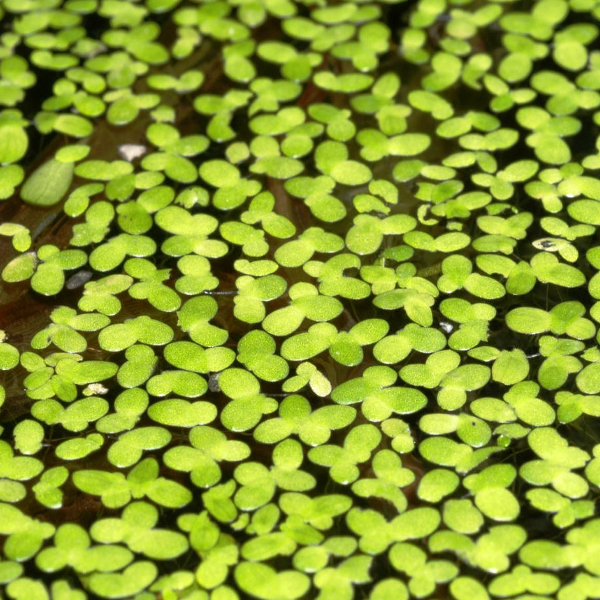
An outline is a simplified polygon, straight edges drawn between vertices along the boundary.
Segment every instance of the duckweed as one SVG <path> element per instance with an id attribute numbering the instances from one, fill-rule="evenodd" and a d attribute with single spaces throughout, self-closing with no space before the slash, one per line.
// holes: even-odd
<path id="1" fill-rule="evenodd" d="M 600 292 L 598 108 L 600 104 L 599 6 L 592 0 L 363 2 L 115 0 L 4 0 L 0 5 L 0 274 L 0 596 L 16 600 L 82 600 L 96 598 L 227 600 L 443 598 L 470 600 L 497 598 L 597 598 L 600 579 L 597 504 L 600 482 Z"/>

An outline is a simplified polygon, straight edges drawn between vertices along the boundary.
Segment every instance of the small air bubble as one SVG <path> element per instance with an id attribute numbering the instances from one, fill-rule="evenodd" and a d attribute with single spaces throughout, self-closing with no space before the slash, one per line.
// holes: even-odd
<path id="1" fill-rule="evenodd" d="M 105 395 L 110 390 L 106 387 L 100 383 L 93 383 L 86 386 L 83 391 L 84 396 L 99 395 Z"/>
<path id="2" fill-rule="evenodd" d="M 448 322 L 443 322 L 443 321 L 439 323 L 440 327 L 448 334 L 452 332 L 454 328 L 452 324 Z"/>
<path id="3" fill-rule="evenodd" d="M 137 144 L 123 144 L 118 147 L 118 151 L 121 157 L 130 162 L 134 161 L 135 159 L 139 158 L 145 154 L 147 150 L 146 146 Z"/>

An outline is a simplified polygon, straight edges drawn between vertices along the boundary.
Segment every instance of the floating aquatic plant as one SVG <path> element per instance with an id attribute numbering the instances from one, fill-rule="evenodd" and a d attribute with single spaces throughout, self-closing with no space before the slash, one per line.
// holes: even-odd
<path id="1" fill-rule="evenodd" d="M 305 3 L 286 0 L 221 1 L 5 0 L 0 7 L 0 158 L 2 322 L 0 333 L 0 595 L 15 600 L 82 600 L 93 598 L 262 600 L 445 597 L 461 600 L 500 598 L 596 598 L 598 586 L 600 451 L 596 421 L 600 413 L 600 285 L 598 143 L 600 68 L 597 45 L 600 10 L 593 0 L 537 0 L 531 3 L 456 1 Z"/>

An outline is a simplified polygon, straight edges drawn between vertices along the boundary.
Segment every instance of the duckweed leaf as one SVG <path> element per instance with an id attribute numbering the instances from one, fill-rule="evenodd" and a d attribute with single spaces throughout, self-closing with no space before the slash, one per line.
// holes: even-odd
<path id="1" fill-rule="evenodd" d="M 526 463 L 521 467 L 520 476 L 537 485 L 544 485 L 551 484 L 559 492 L 571 498 L 579 498 L 587 493 L 588 483 L 579 475 L 570 471 L 584 466 L 589 459 L 588 453 L 576 447 L 569 447 L 568 442 L 554 430 L 547 427 L 534 429 L 529 435 L 528 439 L 530 446 L 540 458 Z"/>
<path id="2" fill-rule="evenodd" d="M 245 431 L 254 427 L 264 414 L 274 412 L 277 408 L 277 402 L 260 394 L 260 386 L 258 381 L 250 372 L 237 368 L 230 368 L 219 375 L 219 386 L 226 395 L 232 399 L 223 410 L 221 414 L 221 419 L 226 428 L 233 431 Z"/>
<path id="3" fill-rule="evenodd" d="M 171 434 L 165 429 L 158 427 L 141 427 L 133 431 L 123 433 L 116 442 L 112 444 L 107 454 L 108 460 L 114 465 L 120 468 L 128 467 L 138 462 L 142 455 L 143 451 L 160 449 L 169 443 L 171 439 Z"/>
<path id="4" fill-rule="evenodd" d="M 477 507 L 487 516 L 495 520 L 506 521 L 512 520 L 518 515 L 520 508 L 518 502 L 512 492 L 506 488 L 513 482 L 516 476 L 516 470 L 509 465 L 493 465 L 476 474 L 467 476 L 464 482 L 466 487 L 475 493 L 474 501 Z"/>
<path id="5" fill-rule="evenodd" d="M 146 236 L 124 233 L 110 239 L 105 243 L 95 248 L 91 253 L 89 257 L 90 266 L 96 271 L 105 272 L 111 271 L 120 265 L 128 255 L 142 257 L 153 255 L 156 250 L 156 244 L 152 239 Z"/>
<path id="6" fill-rule="evenodd" d="M 594 598 L 600 574 L 594 500 L 600 480 L 600 453 L 595 426 L 599 405 L 600 252 L 591 241 L 600 222 L 596 127 L 600 122 L 597 8 L 591 0 L 539 0 L 535 3 L 422 2 L 297 6 L 288 0 L 239 0 L 210 3 L 6 0 L 0 8 L 0 198 L 5 201 L 0 235 L 5 306 L 0 355 L 3 440 L 0 444 L 0 582 L 15 600 L 83 600 L 86 594 L 101 598 L 228 600 L 238 598 L 413 598 Z"/>
<path id="7" fill-rule="evenodd" d="M 147 413 L 153 420 L 164 425 L 184 427 L 191 427 L 213 421 L 216 417 L 216 408 L 210 403 L 202 401 L 191 403 L 187 401 L 175 398 L 165 400 L 154 403 Z"/>
<path id="8" fill-rule="evenodd" d="M 395 215 L 382 219 L 378 219 L 369 215 L 358 215 L 354 221 L 354 226 L 350 228 L 346 237 L 346 245 L 351 251 L 361 255 L 373 253 L 379 248 L 384 239 L 384 235 L 402 235 L 413 229 L 416 225 L 416 219 L 407 215 Z"/>
<path id="9" fill-rule="evenodd" d="M 332 399 L 336 402 L 343 405 L 352 404 L 360 402 L 363 414 L 371 421 L 379 421 L 389 418 L 393 413 L 408 414 L 419 411 L 426 403 L 426 397 L 419 391 L 414 389 L 392 386 L 396 380 L 396 374 L 391 368 L 380 366 L 367 368 L 362 377 L 347 381 L 337 386 L 332 393 Z"/>
<path id="10" fill-rule="evenodd" d="M 239 293 L 234 300 L 235 305 L 234 310 L 234 315 L 242 321 L 250 323 L 257 323 L 262 321 L 265 317 L 266 311 L 263 302 L 274 300 L 283 294 L 286 288 L 286 282 L 279 276 L 271 274 L 256 278 L 244 275 L 240 277 L 236 280 L 236 285 Z"/>
<path id="11" fill-rule="evenodd" d="M 44 399 L 36 403 L 32 409 L 32 414 L 38 419 L 50 425 L 60 423 L 66 430 L 76 432 L 84 430 L 90 422 L 95 421 L 105 415 L 108 411 L 108 403 L 103 398 L 95 397 L 88 397 L 75 401 L 65 408 L 58 401 L 51 399 Z M 69 382 L 61 382 L 67 387 Z M 69 399 L 77 396 L 75 392 Z"/>
<path id="12" fill-rule="evenodd" d="M 261 423 L 256 427 L 254 435 L 257 440 L 264 443 L 275 443 L 284 439 L 293 433 L 297 433 L 302 441 L 312 446 L 316 446 L 324 443 L 329 440 L 332 430 L 340 429 L 345 427 L 354 421 L 356 414 L 356 410 L 349 406 L 323 406 L 311 412 L 310 402 L 300 395 L 294 394 L 284 398 L 279 407 L 279 417 L 267 420 Z"/>
<path id="13" fill-rule="evenodd" d="M 327 233 L 322 228 L 312 227 L 303 232 L 298 239 L 285 243 L 276 251 L 275 256 L 276 261 L 283 266 L 288 267 L 293 267 L 300 266 L 312 258 L 314 252 L 330 253 L 335 252 L 343 248 L 343 240 L 335 234 Z"/>
<path id="14" fill-rule="evenodd" d="M 10 110 L 6 110 L 0 113 L 0 143 L 3 149 L 0 155 L 0 162 L 4 164 L 18 162 L 26 153 L 29 143 L 29 139 L 23 126 L 26 125 L 26 121 L 22 120 L 20 111 Z"/>
<path id="15" fill-rule="evenodd" d="M 409 486 L 414 480 L 414 475 L 410 469 L 403 468 L 401 459 L 392 450 L 381 450 L 373 457 L 373 464 L 376 477 L 371 479 L 363 477 L 352 485 L 352 491 L 361 497 L 375 497 L 382 498 L 392 503 L 399 512 L 405 511 L 407 504 L 406 497 L 398 488 Z"/>
<path id="16" fill-rule="evenodd" d="M 291 301 L 289 306 L 275 310 L 267 315 L 263 321 L 262 326 L 268 333 L 278 336 L 288 335 L 294 332 L 302 323 L 305 318 L 315 321 L 328 321 L 338 316 L 342 312 L 343 307 L 340 301 L 333 297 L 321 295 L 313 285 L 299 282 L 290 287 L 288 291 Z"/>
<path id="17" fill-rule="evenodd" d="M 524 379 L 527 375 L 529 371 L 529 365 L 524 352 L 520 350 L 514 350 L 512 351 L 502 351 L 495 360 L 492 369 L 492 378 L 506 385 L 512 385 Z"/>
<path id="18" fill-rule="evenodd" d="M 121 573 L 94 573 L 87 578 L 87 584 L 92 592 L 106 598 L 117 598 L 136 594 L 148 587 L 155 579 L 158 573 L 157 568 L 152 562 L 146 561 L 139 561 L 133 563 L 129 566 Z"/>
<path id="19" fill-rule="evenodd" d="M 359 548 L 370 554 L 379 554 L 387 549 L 389 545 L 395 541 L 402 541 L 421 538 L 427 536 L 437 529 L 440 521 L 440 516 L 437 510 L 430 507 L 422 507 L 407 511 L 388 522 L 382 515 L 370 509 L 363 510 L 356 508 L 351 509 L 346 516 L 347 523 L 351 530 L 360 536 Z"/>
<path id="20" fill-rule="evenodd" d="M 190 434 L 190 441 L 193 447 L 185 446 L 177 446 L 168 450 L 164 456 L 165 464 L 176 470 L 190 472 L 192 481 L 196 485 L 200 487 L 208 487 L 213 485 L 221 479 L 221 470 L 218 463 L 224 460 L 231 461 L 239 461 L 248 457 L 249 451 L 247 445 L 242 442 L 228 440 L 223 433 L 211 427 L 205 426 L 194 427 Z"/>
<path id="21" fill-rule="evenodd" d="M 79 525 L 67 523 L 60 526 L 54 535 L 54 546 L 48 547 L 38 554 L 36 558 L 36 565 L 45 572 L 56 572 L 68 565 L 85 574 L 96 570 L 109 571 L 121 569 L 129 564 L 133 558 L 133 554 L 123 547 L 112 544 L 104 546 L 92 546 L 88 533 Z"/>
<path id="22" fill-rule="evenodd" d="M 585 282 L 585 278 L 581 271 L 574 267 L 560 262 L 555 255 L 547 252 L 542 252 L 537 254 L 532 258 L 531 263 L 532 268 L 538 280 L 544 283 L 551 283 L 568 288 L 582 286 Z"/>
<path id="23" fill-rule="evenodd" d="M 20 422 L 13 431 L 13 433 L 15 440 L 15 447 L 23 454 L 29 455 L 37 453 L 41 448 L 44 435 L 44 431 L 42 427 L 38 422 L 29 419 Z"/>
<path id="24" fill-rule="evenodd" d="M 308 452 L 308 457 L 311 462 L 330 468 L 330 477 L 339 483 L 346 485 L 355 481 L 358 477 L 359 471 L 356 465 L 369 459 L 373 450 L 379 443 L 381 439 L 381 434 L 372 424 L 364 424 L 356 427 L 346 436 L 343 447 L 335 445 L 324 445 L 313 448 Z"/>
<path id="25" fill-rule="evenodd" d="M 459 478 L 454 472 L 444 469 L 434 469 L 425 474 L 419 483 L 417 493 L 420 499 L 430 502 L 436 503 L 446 496 L 450 494 L 455 490 L 459 483 Z"/>
<path id="26" fill-rule="evenodd" d="M 283 598 L 290 600 L 301 597 L 310 586 L 310 580 L 306 575 L 293 571 L 283 571 L 278 573 L 268 566 L 261 563 L 242 562 L 235 568 L 234 575 L 239 586 L 248 593 L 256 597 L 267 600 L 278 598 Z"/>
<path id="27" fill-rule="evenodd" d="M 102 501 L 107 507 L 118 508 L 128 503 L 131 498 L 140 498 L 146 495 L 155 502 L 163 506 L 172 507 L 178 507 L 183 506 L 191 501 L 191 493 L 182 485 L 168 479 L 158 476 L 158 463 L 152 458 L 147 458 L 138 463 L 129 473 L 126 479 L 122 473 L 93 470 L 83 470 L 74 475 L 73 482 L 81 490 L 91 494 L 101 496 Z"/>
<path id="28" fill-rule="evenodd" d="M 410 592 L 416 596 L 421 597 L 426 595 L 431 592 L 435 588 L 437 584 L 449 581 L 455 577 L 457 573 L 456 568 L 450 563 L 446 561 L 433 561 L 427 562 L 425 553 L 417 547 L 411 544 L 399 542 L 393 545 L 389 554 L 390 560 L 395 568 L 399 571 L 404 572 L 410 577 L 409 586 Z"/>
<path id="29" fill-rule="evenodd" d="M 188 548 L 188 541 L 182 534 L 155 527 L 158 517 L 158 511 L 154 506 L 145 502 L 137 501 L 128 505 L 124 510 L 121 519 L 111 518 L 101 519 L 95 522 L 90 531 L 90 535 L 94 540 L 104 543 L 114 543 L 124 542 L 132 551 L 143 554 L 149 558 L 161 560 L 171 559 L 180 555 Z"/>
<path id="30" fill-rule="evenodd" d="M 4 341 L 0 343 L 0 370 L 9 370 L 15 368 L 19 363 L 19 352 L 16 347 Z"/>
<path id="31" fill-rule="evenodd" d="M 28 597 L 33 598 L 36 600 L 48 600 L 49 596 L 43 584 L 39 581 L 27 577 L 23 577 L 9 583 L 7 587 L 7 593 L 16 600 L 20 600 Z"/>
<path id="32" fill-rule="evenodd" d="M 289 371 L 288 365 L 285 360 L 275 354 L 276 343 L 271 336 L 264 332 L 258 330 L 247 333 L 238 343 L 238 352 L 237 360 L 245 366 L 257 376 L 267 381 L 277 381 L 286 377 Z"/>
<path id="33" fill-rule="evenodd" d="M 73 164 L 59 161 L 55 159 L 51 159 L 39 167 L 29 176 L 21 190 L 21 198 L 26 202 L 35 206 L 44 207 L 53 206 L 62 200 L 71 184 L 73 176 Z"/>
<path id="34" fill-rule="evenodd" d="M 8 504 L 2 503 L 0 506 L 0 511 L 3 517 L 1 531 L 3 535 L 7 536 L 5 544 L 4 553 L 8 559 L 16 561 L 22 561 L 27 560 L 32 557 L 38 552 L 45 540 L 51 537 L 55 531 L 55 527 L 52 525 L 27 516 L 21 512 L 18 508 Z"/>
<path id="35" fill-rule="evenodd" d="M 495 577 L 490 586 L 490 592 L 493 594 L 504 593 L 507 591 L 520 590 L 516 593 L 528 592 L 535 593 L 552 593 L 558 589 L 559 583 L 555 575 L 550 574 L 534 573 L 527 566 L 519 565 L 509 573 Z"/>
<path id="36" fill-rule="evenodd" d="M 60 488 L 66 481 L 69 475 L 68 470 L 63 465 L 45 470 L 40 479 L 33 487 L 33 491 L 35 495 L 36 500 L 43 505 L 49 508 L 61 508 L 63 499 L 63 493 Z"/>

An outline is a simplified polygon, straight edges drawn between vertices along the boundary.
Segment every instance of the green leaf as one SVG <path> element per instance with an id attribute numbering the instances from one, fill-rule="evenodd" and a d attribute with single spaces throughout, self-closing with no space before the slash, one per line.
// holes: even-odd
<path id="1" fill-rule="evenodd" d="M 41 207 L 47 207 L 55 205 L 62 200 L 71 185 L 74 169 L 73 164 L 59 161 L 55 159 L 50 159 L 34 171 L 27 179 L 21 190 L 21 197 L 26 203 Z"/>
<path id="2" fill-rule="evenodd" d="M 200 176 L 209 184 L 217 188 L 235 185 L 239 180 L 240 176 L 239 171 L 236 167 L 222 160 L 205 161 L 200 168 Z"/>
<path id="3" fill-rule="evenodd" d="M 15 368 L 19 363 L 19 352 L 17 348 L 5 342 L 0 342 L 0 370 L 9 370 Z"/>
<path id="4" fill-rule="evenodd" d="M 418 498 L 428 502 L 437 503 L 446 496 L 451 494 L 457 487 L 459 483 L 459 478 L 454 472 L 444 469 L 433 469 L 425 474 L 419 483 L 417 491 Z"/>
<path id="5" fill-rule="evenodd" d="M 526 378 L 529 372 L 529 365 L 525 353 L 519 349 L 511 351 L 502 351 L 494 362 L 492 369 L 492 378 L 497 381 L 506 385 L 512 385 Z"/>
<path id="6" fill-rule="evenodd" d="M 546 252 L 542 252 L 535 255 L 531 260 L 531 265 L 538 280 L 544 283 L 551 283 L 566 288 L 579 287 L 585 283 L 585 278 L 582 272 L 578 269 L 574 267 L 560 262 L 553 254 Z"/>
<path id="7" fill-rule="evenodd" d="M 0 152 L 0 163 L 6 164 L 16 162 L 22 159 L 26 152 L 29 144 L 29 139 L 25 130 L 22 126 L 23 124 L 19 118 L 17 113 L 13 111 L 4 111 L 0 116 L 0 146 L 2 149 Z"/>
<path id="8" fill-rule="evenodd" d="M 484 586 L 475 579 L 465 576 L 460 576 L 450 583 L 450 591 L 456 600 L 465 600 L 469 599 L 476 600 L 489 600 L 489 596 Z"/>
<path id="9" fill-rule="evenodd" d="M 87 584 L 92 592 L 106 598 L 119 598 L 134 595 L 146 589 L 155 579 L 158 573 L 157 567 L 154 563 L 147 561 L 139 561 L 133 563 L 129 566 L 121 573 L 95 573 L 87 578 Z"/>
<path id="10" fill-rule="evenodd" d="M 251 595 L 265 600 L 278 599 L 293 600 L 304 595 L 310 585 L 310 580 L 306 575 L 293 571 L 282 571 L 278 573 L 270 567 L 261 563 L 243 562 L 236 566 L 234 573 L 235 579 L 240 588 Z"/>
<path id="11" fill-rule="evenodd" d="M 164 425 L 179 427 L 193 427 L 197 425 L 203 425 L 213 421 L 217 415 L 217 411 L 213 404 L 205 401 L 190 402 L 180 399 L 173 398 L 157 402 L 152 405 L 148 411 L 150 418 L 155 421 Z"/>
<path id="12" fill-rule="evenodd" d="M 551 323 L 551 317 L 549 313 L 541 309 L 528 307 L 520 307 L 512 310 L 507 314 L 506 321 L 508 326 L 515 331 L 520 333 L 533 334 L 539 333 L 549 330 Z"/>

